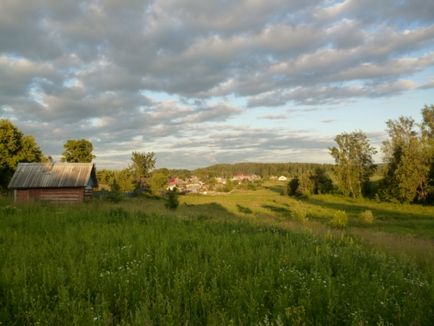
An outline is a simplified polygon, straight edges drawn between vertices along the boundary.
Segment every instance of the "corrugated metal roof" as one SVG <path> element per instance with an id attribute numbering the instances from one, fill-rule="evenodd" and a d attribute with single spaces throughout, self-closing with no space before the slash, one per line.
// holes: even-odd
<path id="1" fill-rule="evenodd" d="M 19 163 L 17 169 L 10 182 L 8 188 L 14 189 L 25 188 L 55 188 L 78 187 L 85 187 L 89 182 L 90 178 L 95 186 L 97 183 L 94 164 L 90 163 Z"/>

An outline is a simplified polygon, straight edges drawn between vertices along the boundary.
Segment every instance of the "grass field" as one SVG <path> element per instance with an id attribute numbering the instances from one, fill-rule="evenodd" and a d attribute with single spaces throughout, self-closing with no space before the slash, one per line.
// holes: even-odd
<path id="1" fill-rule="evenodd" d="M 316 196 L 300 201 L 279 194 L 279 184 L 273 184 L 264 189 L 211 196 L 182 196 L 180 207 L 175 211 L 167 210 L 161 200 L 129 199 L 115 205 L 97 201 L 81 205 L 22 205 L 17 207 L 2 201 L 0 208 L 0 325 L 280 325 L 327 324 L 432 325 L 434 312 L 433 208 L 350 200 L 331 196 Z M 329 221 L 335 210 L 345 210 L 349 218 L 348 226 L 342 230 L 329 226 Z M 371 225 L 359 222 L 359 212 L 370 209 L 376 218 Z M 297 208 L 306 211 L 306 220 L 300 220 L 293 216 Z M 419 221 L 426 226 L 419 228 Z"/>

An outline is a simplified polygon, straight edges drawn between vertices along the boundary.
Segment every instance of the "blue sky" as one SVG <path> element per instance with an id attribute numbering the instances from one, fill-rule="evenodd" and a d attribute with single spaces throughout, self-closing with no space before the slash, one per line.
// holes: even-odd
<path id="1" fill-rule="evenodd" d="M 66 139 L 88 138 L 94 144 L 97 166 L 115 168 L 127 167 L 132 150 L 156 152 L 158 167 L 191 168 L 226 162 L 333 162 L 327 150 L 337 133 L 364 130 L 379 151 L 375 158 L 381 162 L 381 142 L 386 138 L 385 121 L 404 115 L 420 121 L 420 112 L 424 105 L 434 104 L 434 2 L 423 0 L 347 0 L 343 1 L 285 0 L 204 1 L 192 0 L 85 0 L 80 2 L 56 0 L 2 0 L 0 14 L 0 118 L 11 119 L 24 133 L 34 135 L 45 154 L 59 159 Z"/>

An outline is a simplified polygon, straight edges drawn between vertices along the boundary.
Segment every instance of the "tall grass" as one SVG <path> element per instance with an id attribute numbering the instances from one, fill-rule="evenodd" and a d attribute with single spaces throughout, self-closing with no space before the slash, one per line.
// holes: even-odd
<path id="1" fill-rule="evenodd" d="M 434 314 L 434 294 L 433 275 L 404 258 L 399 259 L 376 250 L 368 249 L 347 237 L 322 237 L 263 226 L 256 226 L 243 222 L 217 205 L 204 207 L 184 206 L 174 214 L 153 201 L 118 204 L 91 204 L 80 206 L 25 206 L 17 208 L 9 207 L 0 209 L 0 323 L 7 325 L 118 325 L 138 325 L 157 324 L 161 325 L 294 324 L 363 324 L 430 325 Z M 151 214 L 146 207 L 159 207 Z"/>

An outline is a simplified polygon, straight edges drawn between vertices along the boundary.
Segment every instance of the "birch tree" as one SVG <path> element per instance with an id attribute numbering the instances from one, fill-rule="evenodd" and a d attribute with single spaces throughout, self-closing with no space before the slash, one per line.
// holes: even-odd
<path id="1" fill-rule="evenodd" d="M 338 189 L 345 195 L 354 197 L 358 197 L 362 196 L 364 184 L 368 182 L 370 177 L 374 171 L 373 156 L 377 151 L 371 146 L 367 137 L 364 133 L 360 131 L 349 133 L 343 133 L 336 136 L 335 140 L 338 146 L 336 147 L 329 148 L 331 154 L 335 160 L 336 164 L 335 169 L 336 178 Z"/>

